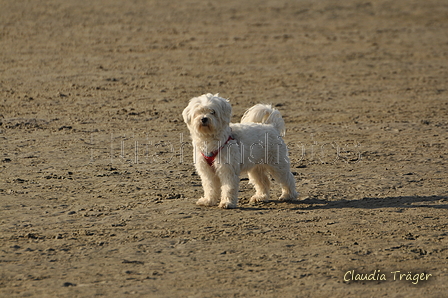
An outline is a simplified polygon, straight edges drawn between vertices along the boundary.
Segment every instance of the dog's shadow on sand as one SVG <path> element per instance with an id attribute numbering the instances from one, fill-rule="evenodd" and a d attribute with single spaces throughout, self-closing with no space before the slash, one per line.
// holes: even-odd
<path id="1" fill-rule="evenodd" d="M 268 204 L 282 205 L 282 207 L 289 205 L 291 210 L 304 210 L 327 209 L 340 209 L 351 208 L 368 209 L 391 208 L 431 208 L 448 209 L 448 196 L 439 196 L 435 195 L 433 196 L 403 196 L 379 198 L 367 197 L 357 200 L 344 200 L 346 199 L 332 201 L 316 198 L 308 198 L 303 200 L 299 200 L 291 202 L 281 202 L 273 200 L 267 203 Z M 246 210 L 251 210 L 270 209 L 269 207 L 260 205 L 261 206 L 253 206 L 249 207 L 243 206 L 239 209 Z"/>

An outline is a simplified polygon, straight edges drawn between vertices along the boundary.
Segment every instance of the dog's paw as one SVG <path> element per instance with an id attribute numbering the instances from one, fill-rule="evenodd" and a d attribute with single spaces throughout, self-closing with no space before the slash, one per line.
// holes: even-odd
<path id="1" fill-rule="evenodd" d="M 284 202 L 295 201 L 297 199 L 298 195 L 297 193 L 292 193 L 288 194 L 282 194 L 279 198 L 280 201 L 286 201 Z"/>
<path id="2" fill-rule="evenodd" d="M 206 198 L 201 197 L 203 198 L 201 198 L 195 203 L 200 206 L 205 206 L 209 207 L 212 206 L 216 206 L 217 204 L 218 203 L 214 201 Z"/>
<path id="3" fill-rule="evenodd" d="M 269 200 L 269 196 L 265 194 L 263 195 L 255 195 L 251 197 L 250 202 L 252 204 L 254 204 L 260 202 L 268 202 Z"/>
<path id="4" fill-rule="evenodd" d="M 220 208 L 227 209 L 232 209 L 236 208 L 237 203 L 233 203 L 229 201 L 221 201 L 221 203 L 219 205 Z"/>

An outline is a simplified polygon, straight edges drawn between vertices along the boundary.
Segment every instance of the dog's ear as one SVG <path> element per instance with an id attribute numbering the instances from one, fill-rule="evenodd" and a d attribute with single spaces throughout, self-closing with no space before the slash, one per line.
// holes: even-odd
<path id="1" fill-rule="evenodd" d="M 228 99 L 218 97 L 220 100 L 220 104 L 222 112 L 226 122 L 229 123 L 231 118 L 232 110 L 231 106 Z"/>
<path id="2" fill-rule="evenodd" d="M 187 125 L 189 125 L 191 121 L 190 110 L 190 105 L 189 105 L 183 110 L 182 114 L 184 121 Z"/>

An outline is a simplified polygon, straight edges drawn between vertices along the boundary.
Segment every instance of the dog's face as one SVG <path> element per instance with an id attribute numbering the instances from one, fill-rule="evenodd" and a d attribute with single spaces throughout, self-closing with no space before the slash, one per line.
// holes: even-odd
<path id="1" fill-rule="evenodd" d="M 203 96 L 197 97 L 191 99 L 188 106 L 183 110 L 183 119 L 192 133 L 201 134 L 213 134 L 218 133 L 226 127 L 229 126 L 231 115 L 231 106 L 227 100 L 218 96 L 218 94 L 214 95 L 210 94 L 204 94 Z"/>

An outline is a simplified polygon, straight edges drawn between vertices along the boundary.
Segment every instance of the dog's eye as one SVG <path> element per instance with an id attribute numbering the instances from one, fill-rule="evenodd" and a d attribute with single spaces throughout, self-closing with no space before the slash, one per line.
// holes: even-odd
<path id="1" fill-rule="evenodd" d="M 212 109 L 210 112 L 211 115 L 214 115 L 215 113 L 214 109 L 213 111 Z"/>

